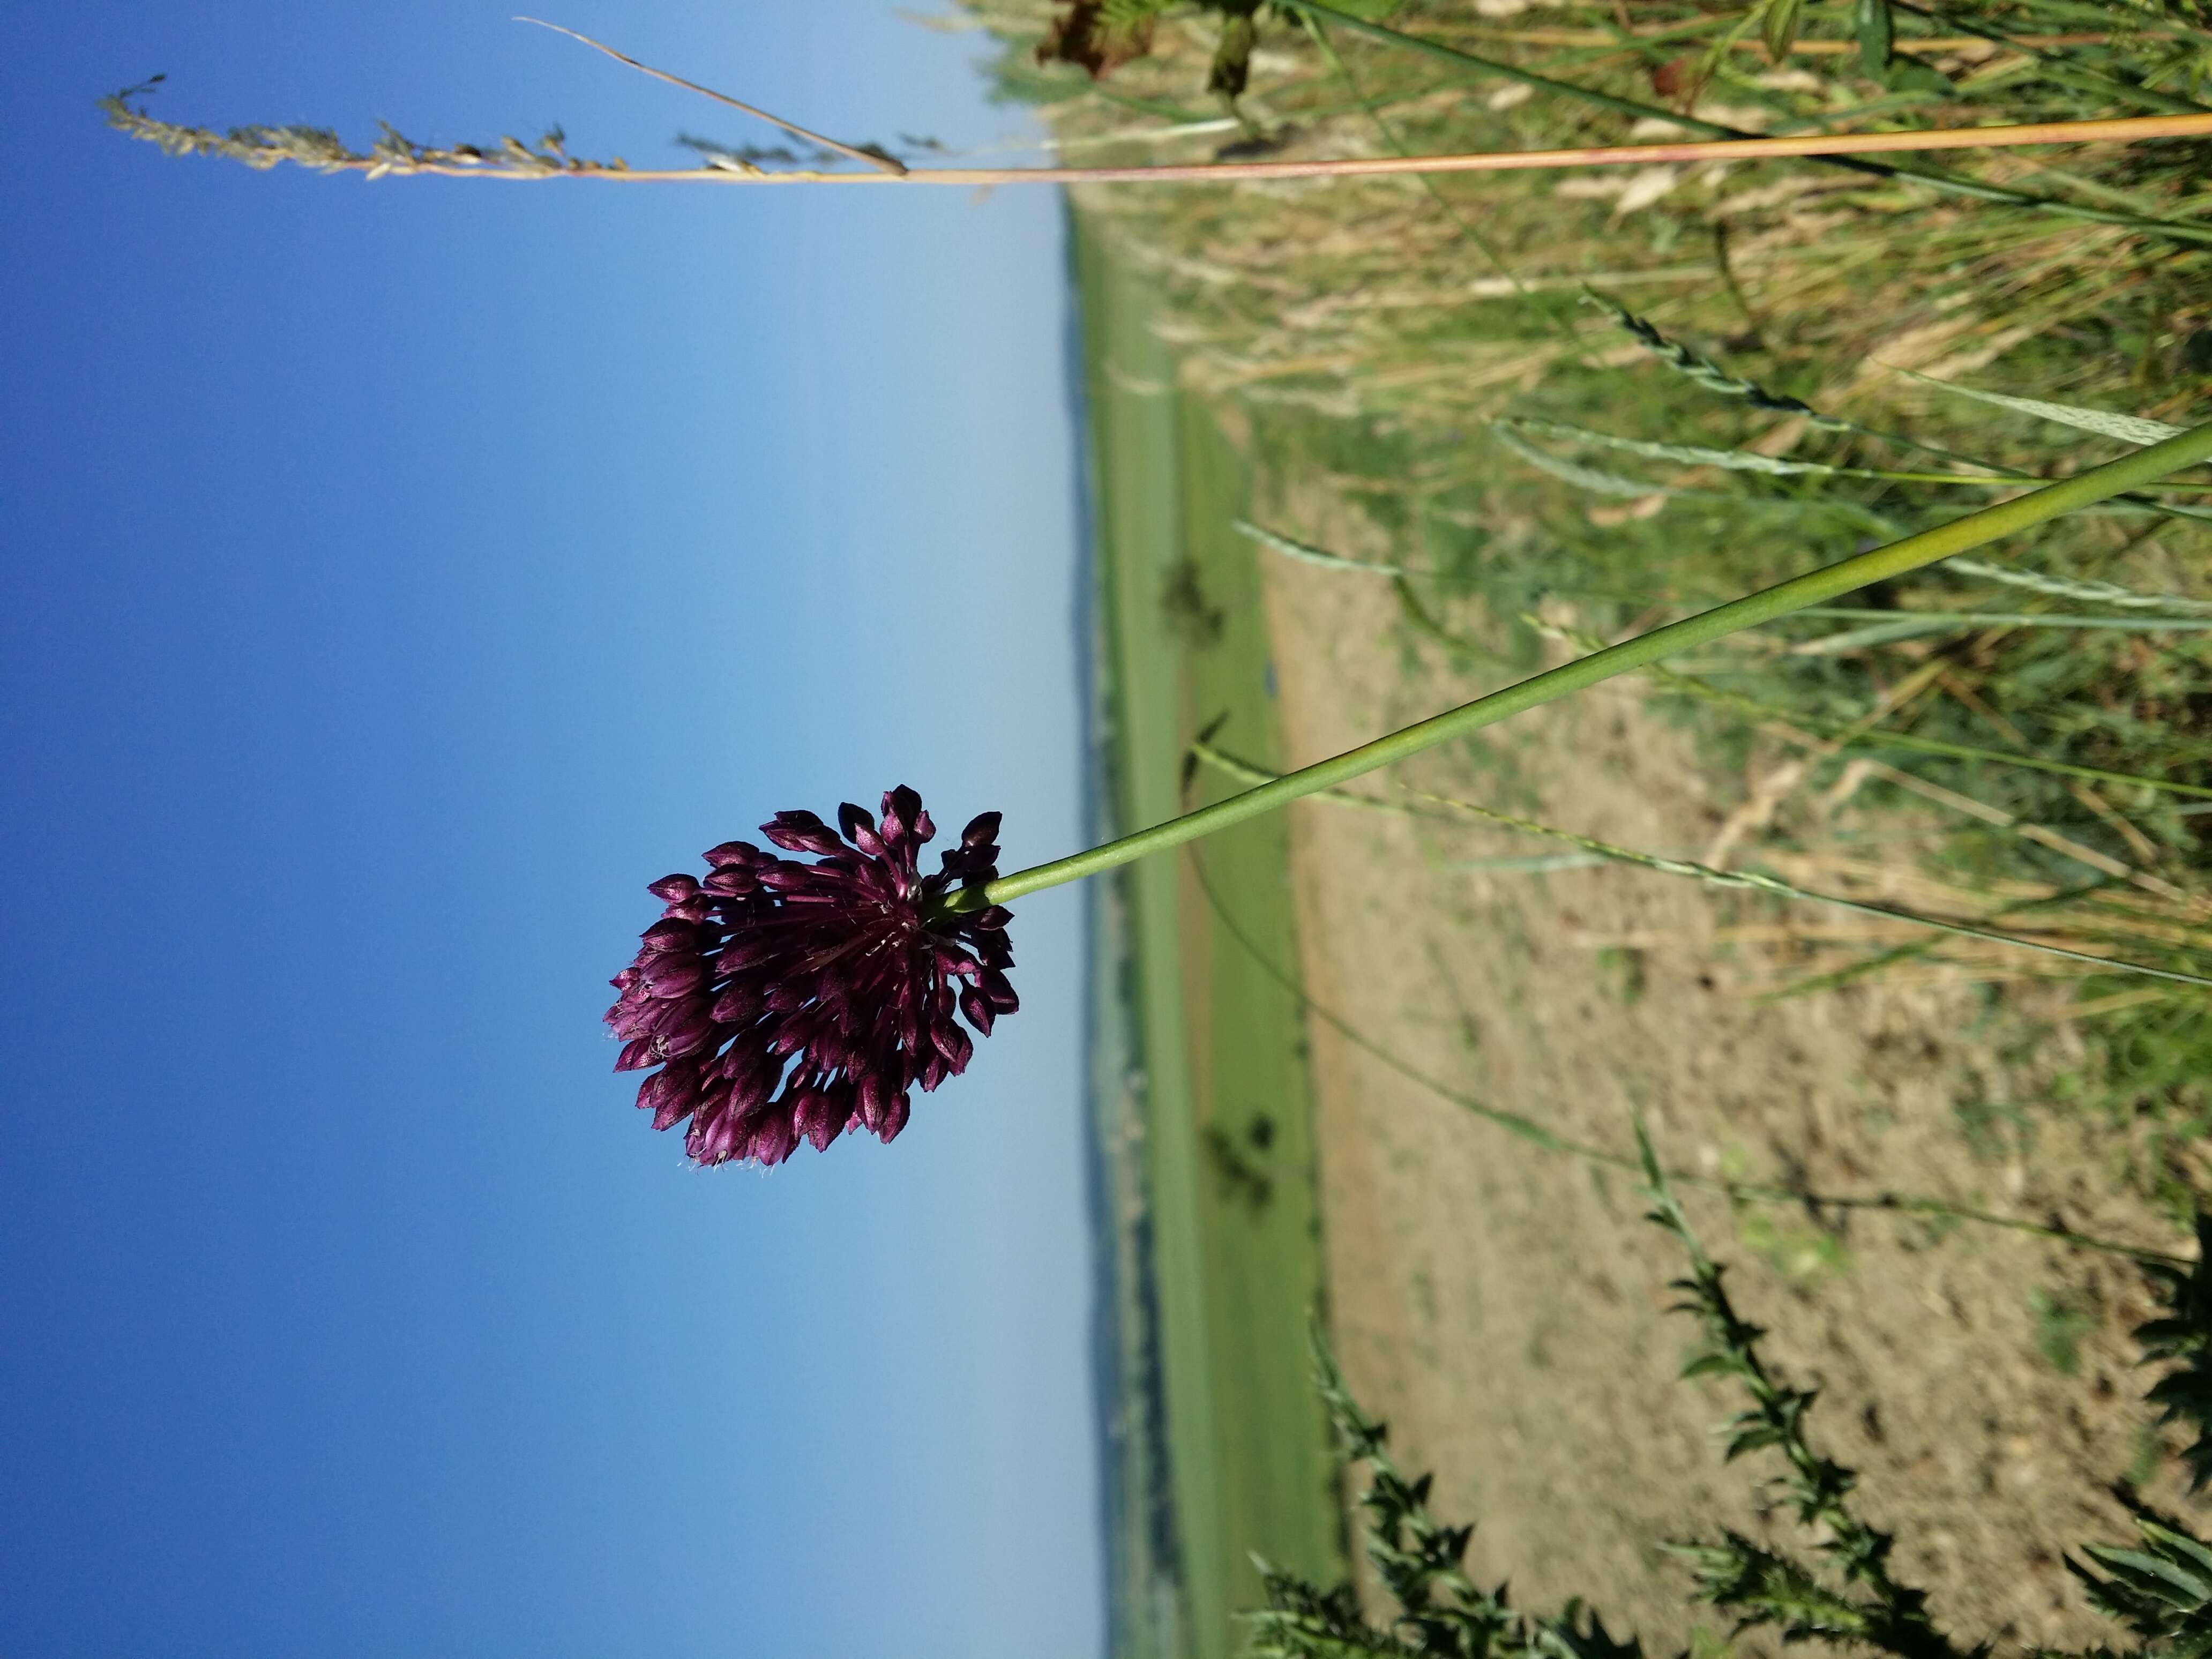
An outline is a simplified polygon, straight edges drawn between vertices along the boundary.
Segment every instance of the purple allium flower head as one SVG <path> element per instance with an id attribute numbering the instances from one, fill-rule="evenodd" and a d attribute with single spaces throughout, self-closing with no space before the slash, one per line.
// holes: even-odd
<path id="1" fill-rule="evenodd" d="M 954 887 L 977 888 L 996 878 L 998 812 L 975 817 L 933 876 L 919 873 L 918 857 L 936 830 L 916 792 L 902 786 L 883 795 L 880 823 L 855 805 L 842 805 L 835 830 L 810 811 L 783 811 L 762 830 L 774 845 L 815 861 L 781 858 L 744 842 L 728 842 L 707 852 L 708 876 L 669 875 L 649 887 L 666 908 L 644 936 L 635 960 L 611 981 L 621 994 L 605 1018 L 624 1043 L 617 1071 L 659 1067 L 640 1088 L 637 1103 L 662 1130 L 690 1120 L 685 1150 L 700 1164 L 783 1162 L 804 1137 L 821 1150 L 840 1133 L 863 1127 L 888 1143 L 907 1125 L 913 1087 L 929 1091 L 967 1066 L 974 1045 L 955 1012 L 982 1036 L 1019 1005 L 1005 972 L 1013 965 L 1003 907 L 944 916 L 939 903 Z"/>

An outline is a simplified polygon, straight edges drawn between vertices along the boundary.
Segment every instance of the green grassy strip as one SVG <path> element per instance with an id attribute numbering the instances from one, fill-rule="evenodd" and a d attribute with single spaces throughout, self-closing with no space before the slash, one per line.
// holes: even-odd
<path id="1" fill-rule="evenodd" d="M 1197 884 L 1223 928 L 1261 969 L 1307 1010 L 1352 1045 L 1417 1085 L 1481 1119 L 1544 1150 L 1578 1158 L 1594 1165 L 1640 1172 L 1638 1158 L 1560 1134 L 1524 1115 L 1491 1105 L 1420 1072 L 1310 996 L 1301 983 L 1264 952 L 1224 905 L 1195 848 L 1191 849 L 1190 861 Z M 2142 1261 L 2186 1267 L 2191 1264 L 2179 1255 L 1937 1200 L 1886 1193 L 1872 1196 L 1841 1196 L 1814 1194 L 1766 1183 L 1735 1181 L 1670 1170 L 1668 1176 L 1680 1184 L 1719 1193 L 1735 1201 L 1911 1214 L 1984 1225 Z"/>

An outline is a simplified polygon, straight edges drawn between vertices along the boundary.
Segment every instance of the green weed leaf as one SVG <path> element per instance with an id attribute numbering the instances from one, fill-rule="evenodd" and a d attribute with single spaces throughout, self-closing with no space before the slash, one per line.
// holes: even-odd
<path id="1" fill-rule="evenodd" d="M 1893 46 L 1893 23 L 1889 0 L 1856 0 L 1855 28 L 1862 67 L 1869 76 L 1881 76 L 1887 66 Z"/>
<path id="2" fill-rule="evenodd" d="M 2133 1333 L 2145 1363 L 2176 1362 L 2176 1368 L 2148 1391 L 2147 1401 L 2161 1407 L 2160 1423 L 2184 1423 L 2197 1431 L 2197 1438 L 2184 1454 L 2195 1492 L 2212 1481 L 2212 1217 L 2200 1213 L 2197 1219 L 2199 1256 L 2191 1269 L 2151 1265 L 2145 1270 L 2166 1304 L 2166 1316 L 2139 1325 Z"/>
<path id="3" fill-rule="evenodd" d="M 1256 44 L 1257 32 L 1254 18 L 1248 13 L 1228 15 L 1224 20 L 1209 74 L 1207 90 L 1232 100 L 1244 93 L 1249 79 L 1251 56 Z"/>
<path id="4" fill-rule="evenodd" d="M 2212 1585 L 2161 1557 L 2136 1551 L 2089 1545 L 2084 1552 L 2109 1570 L 2127 1571 L 2130 1580 L 2178 1607 L 2190 1607 L 2212 1598 Z"/>
<path id="5" fill-rule="evenodd" d="M 1778 64 L 1790 54 L 1796 43 L 1802 13 L 1802 0 L 1767 0 L 1761 22 L 1762 35 L 1770 59 Z"/>
<path id="6" fill-rule="evenodd" d="M 1743 1369 L 1740 1360 L 1726 1352 L 1715 1350 L 1706 1352 L 1693 1358 L 1683 1366 L 1677 1375 L 1680 1380 L 1692 1380 L 1705 1376 L 1741 1374 Z"/>
<path id="7" fill-rule="evenodd" d="M 2067 1567 L 2083 1585 L 2088 1601 L 2100 1612 L 2124 1623 L 2154 1645 L 2154 1650 L 2182 1659 L 2203 1659 L 2212 1651 L 2212 1551 L 2203 1542 L 2177 1528 L 2139 1513 L 2136 1522 L 2145 1547 L 2139 1549 L 2089 1546 L 2082 1553 L 2107 1575 L 2100 1577 L 2069 1558 Z"/>

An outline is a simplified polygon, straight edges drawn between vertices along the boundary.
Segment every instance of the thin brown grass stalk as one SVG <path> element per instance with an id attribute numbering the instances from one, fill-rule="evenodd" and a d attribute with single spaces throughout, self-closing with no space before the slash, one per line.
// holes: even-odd
<path id="1" fill-rule="evenodd" d="M 2212 114 L 2160 116 L 1883 133 L 1812 133 L 1782 137 L 1461 154 L 1127 166 L 910 168 L 896 163 L 867 172 L 719 167 L 652 169 L 576 158 L 557 168 L 514 164 L 489 152 L 478 160 L 438 151 L 417 161 L 366 155 L 312 164 L 320 172 L 526 181 L 567 179 L 636 183 L 734 185 L 910 185 L 977 188 L 1021 185 L 1218 184 L 1549 170 L 1992 149 L 2051 144 L 2126 144 L 2157 139 L 2212 137 Z M 159 142 L 186 131 L 127 112 L 114 123 L 136 136 Z"/>
<path id="2" fill-rule="evenodd" d="M 270 164 L 291 160 L 323 172 L 534 181 L 556 179 L 732 185 L 901 183 L 975 188 L 1016 185 L 1206 184 L 1547 170 L 2010 148 L 2057 144 L 2130 144 L 2149 140 L 2212 136 L 2212 112 L 1875 133 L 1818 133 L 1531 150 L 1128 166 L 913 168 L 875 148 L 845 143 L 700 83 L 651 65 L 579 31 L 534 17 L 517 20 L 562 34 L 637 71 L 751 116 L 836 155 L 867 164 L 864 173 L 816 167 L 769 169 L 746 163 L 653 170 L 567 156 L 564 150 L 434 149 L 388 142 L 361 155 L 322 149 L 312 157 L 289 150 L 284 130 L 253 129 L 224 137 L 156 120 L 116 97 L 107 101 L 112 125 L 180 153 L 204 150 Z"/>

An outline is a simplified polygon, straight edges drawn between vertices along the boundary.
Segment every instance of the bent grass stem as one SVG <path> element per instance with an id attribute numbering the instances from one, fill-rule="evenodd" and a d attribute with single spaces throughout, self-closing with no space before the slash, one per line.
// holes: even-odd
<path id="1" fill-rule="evenodd" d="M 771 112 L 685 78 L 647 64 L 577 30 L 526 15 L 512 21 L 542 27 L 569 38 L 647 76 L 695 93 L 765 122 L 821 149 L 856 160 L 893 176 L 902 176 L 908 170 L 903 163 L 887 155 L 844 143 L 799 125 Z"/>
<path id="2" fill-rule="evenodd" d="M 1737 711 L 1751 718 L 1778 722 L 1787 740 L 1802 744 L 1811 737 L 1830 740 L 1840 747 L 1886 749 L 1992 764 L 2212 801 L 2212 789 L 2170 779 L 2076 764 L 2019 751 L 1999 750 L 1889 730 L 1866 720 L 1840 720 L 1765 702 L 1691 674 L 1654 665 L 1647 669 L 1657 686 Z M 1525 614 L 1522 619 L 1538 633 L 1585 650 L 1602 649 L 1602 642 L 1595 636 Z"/>
<path id="3" fill-rule="evenodd" d="M 1823 904 L 1882 920 L 1900 922 L 1940 933 L 2083 963 L 2099 971 L 2139 975 L 2212 989 L 2212 977 L 2100 955 L 2042 940 L 1996 932 L 1966 921 L 1934 916 L 1805 888 L 1757 871 L 1732 871 L 1629 848 L 1472 802 L 1405 787 L 1408 794 L 1454 813 L 1469 815 L 1518 832 L 1562 842 L 1602 860 L 1698 880 L 1717 887 L 1762 892 L 1777 898 Z M 1264 782 L 1275 776 L 1201 740 L 1193 743 L 1190 752 L 1216 769 L 1246 783 Z M 1313 798 L 1385 812 L 1410 812 L 1400 804 L 1328 789 Z"/>
<path id="4" fill-rule="evenodd" d="M 1489 1104 L 1421 1072 L 1312 997 L 1293 975 L 1273 961 L 1237 921 L 1216 890 L 1194 848 L 1189 860 L 1198 885 L 1223 928 L 1264 973 L 1304 1007 L 1348 1042 L 1426 1091 L 1543 1150 L 1566 1154 L 1596 1166 L 1626 1170 L 1641 1170 L 1639 1158 L 1561 1134 L 1527 1115 Z M 2173 1254 L 1926 1198 L 1891 1194 L 1842 1196 L 1798 1190 L 1769 1183 L 1735 1181 L 1681 1170 L 1667 1170 L 1668 1177 L 1679 1184 L 1723 1194 L 1733 1201 L 1782 1204 L 1845 1211 L 1885 1212 L 1984 1225 L 2146 1262 L 2191 1265 Z"/>

